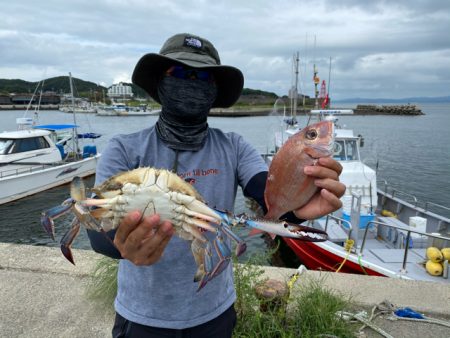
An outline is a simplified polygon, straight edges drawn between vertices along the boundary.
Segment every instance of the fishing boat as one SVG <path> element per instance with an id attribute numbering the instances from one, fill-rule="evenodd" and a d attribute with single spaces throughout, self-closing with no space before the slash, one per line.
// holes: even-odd
<path id="1" fill-rule="evenodd" d="M 91 140 L 101 136 L 94 133 L 79 133 L 74 113 L 74 124 L 57 124 L 37 125 L 34 118 L 25 117 L 17 119 L 18 131 L 8 131 L 0 133 L 0 205 L 70 182 L 75 176 L 86 177 L 95 173 L 96 165 L 100 155 L 97 151 L 96 146 L 91 144 L 82 144 L 82 140 Z"/>
<path id="2" fill-rule="evenodd" d="M 97 107 L 97 115 L 100 116 L 140 116 L 159 115 L 160 110 L 149 109 L 146 105 L 141 105 L 138 107 L 130 107 L 123 103 L 116 103 L 109 106 Z"/>
<path id="3" fill-rule="evenodd" d="M 342 197 L 343 207 L 339 210 L 320 219 L 308 221 L 309 225 L 328 232 L 329 240 L 322 242 L 306 242 L 288 238 L 281 239 L 308 269 L 372 275 L 388 277 L 449 283 L 448 261 L 441 262 L 442 271 L 427 272 L 426 264 L 427 260 L 426 250 L 430 247 L 443 248 L 450 247 L 450 219 L 438 213 L 450 208 L 429 202 L 420 203 L 413 195 L 399 191 L 385 182 L 378 181 L 375 170 L 364 164 L 360 156 L 360 148 L 364 141 L 360 135 L 355 136 L 353 130 L 341 128 L 337 123 L 337 116 L 341 110 L 311 110 L 310 119 L 332 119 L 335 123 L 335 137 L 333 157 L 341 163 L 343 170 L 339 180 L 347 186 L 346 194 Z M 275 152 L 263 155 L 269 165 L 276 151 L 291 135 L 299 131 L 300 127 L 287 124 L 285 129 L 275 137 Z M 350 111 L 346 110 L 341 113 L 348 115 Z"/>

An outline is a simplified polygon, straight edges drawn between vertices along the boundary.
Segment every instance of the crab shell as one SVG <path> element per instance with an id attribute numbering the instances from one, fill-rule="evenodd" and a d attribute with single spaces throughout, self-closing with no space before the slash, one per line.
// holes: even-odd
<path id="1" fill-rule="evenodd" d="M 143 216 L 152 215 L 157 213 L 161 216 L 161 221 L 168 220 L 174 225 L 177 234 L 182 238 L 188 240 L 199 239 L 206 242 L 206 240 L 197 227 L 214 232 L 216 228 L 209 223 L 221 224 L 221 217 L 205 204 L 202 198 L 195 188 L 175 174 L 167 170 L 144 167 L 121 173 L 110 178 L 100 185 L 92 189 L 97 195 L 99 199 L 88 199 L 79 202 L 86 206 L 97 206 L 101 209 L 92 210 L 90 214 L 95 218 L 101 220 L 102 228 L 106 231 L 116 228 L 127 213 L 136 210 L 142 211 Z"/>

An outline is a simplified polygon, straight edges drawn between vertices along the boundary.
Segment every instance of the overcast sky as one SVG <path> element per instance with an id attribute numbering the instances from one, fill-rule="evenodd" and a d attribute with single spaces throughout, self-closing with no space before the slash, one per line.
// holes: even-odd
<path id="1" fill-rule="evenodd" d="M 176 33 L 187 32 L 208 38 L 218 49 L 223 64 L 236 66 L 244 72 L 245 87 L 270 91 L 284 96 L 293 84 L 292 57 L 298 50 L 300 58 L 299 90 L 313 97 L 313 63 L 318 68 L 320 79 L 329 80 L 329 63 L 331 58 L 330 96 L 336 99 L 360 97 L 369 98 L 399 98 L 417 96 L 450 96 L 450 0 L 416 0 L 389 1 L 331 0 L 272 1 L 241 0 L 237 1 L 149 0 L 43 0 L 0 0 L 2 15 L 0 22 L 0 78 L 34 81 L 68 74 L 106 86 L 122 81 L 130 82 L 131 74 L 138 59 L 146 53 L 158 51 L 166 39 Z"/>

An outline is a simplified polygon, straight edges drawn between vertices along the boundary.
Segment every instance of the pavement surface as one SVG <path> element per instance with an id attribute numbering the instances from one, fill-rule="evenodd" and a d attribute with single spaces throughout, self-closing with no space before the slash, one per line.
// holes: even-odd
<path id="1" fill-rule="evenodd" d="M 0 337 L 90 337 L 110 337 L 115 314 L 110 309 L 100 306 L 86 297 L 86 286 L 95 265 L 100 256 L 89 250 L 74 250 L 75 267 L 68 263 L 57 248 L 0 243 Z M 300 292 L 302 283 L 308 278 L 317 278 L 328 287 L 344 295 L 350 296 L 357 306 L 368 311 L 386 300 L 398 307 L 410 307 L 415 311 L 437 319 L 441 319 L 450 325 L 450 285 L 436 282 L 423 282 L 356 275 L 311 271 L 306 271 L 299 277 L 292 292 Z M 450 327 L 422 322 L 392 321 L 384 317 L 374 320 L 376 324 L 394 337 L 423 337 L 450 338 Z M 296 270 L 265 267 L 267 277 L 287 281 Z M 366 328 L 360 337 L 381 337 L 379 334 Z"/>

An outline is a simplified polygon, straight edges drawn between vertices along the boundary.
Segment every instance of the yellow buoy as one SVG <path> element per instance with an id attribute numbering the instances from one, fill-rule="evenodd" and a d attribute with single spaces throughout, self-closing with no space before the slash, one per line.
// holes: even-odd
<path id="1" fill-rule="evenodd" d="M 450 263 L 450 247 L 445 248 L 441 249 L 441 253 L 442 253 L 444 259 L 442 260 L 448 260 Z"/>
<path id="2" fill-rule="evenodd" d="M 384 209 L 381 211 L 381 215 L 387 217 L 395 217 L 396 219 L 397 215 L 391 211 Z"/>
<path id="3" fill-rule="evenodd" d="M 426 263 L 426 271 L 430 274 L 434 276 L 438 276 L 442 275 L 443 271 L 443 267 L 441 263 L 434 262 L 430 260 L 429 259 Z"/>
<path id="4" fill-rule="evenodd" d="M 427 258 L 433 262 L 438 263 L 442 261 L 443 261 L 443 255 L 441 251 L 438 248 L 434 247 L 428 247 L 426 251 L 426 254 Z"/>

